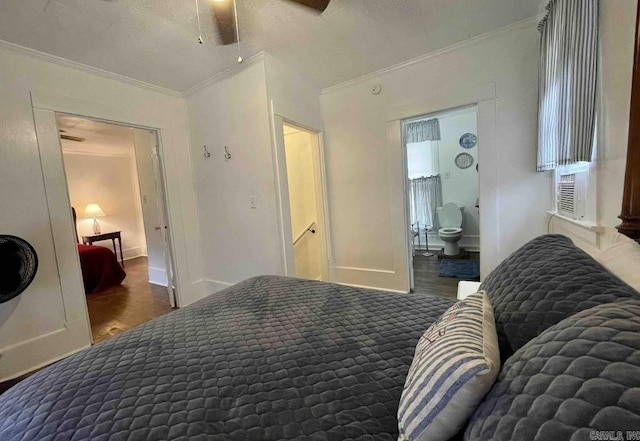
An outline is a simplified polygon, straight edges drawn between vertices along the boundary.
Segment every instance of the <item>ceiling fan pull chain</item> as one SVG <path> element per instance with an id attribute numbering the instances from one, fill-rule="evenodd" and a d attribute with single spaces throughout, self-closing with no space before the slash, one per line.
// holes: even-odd
<path id="1" fill-rule="evenodd" d="M 201 28 L 199 11 L 198 0 L 195 0 L 196 13 L 197 17 L 198 35 L 198 42 L 199 44 L 203 44 L 203 41 L 201 32 Z"/>
<path id="2" fill-rule="evenodd" d="M 236 4 L 236 0 L 233 0 L 234 12 L 235 23 L 236 31 L 237 49 L 238 55 L 238 60 L 237 58 L 238 63 L 242 63 L 243 59 L 240 53 L 240 38 L 238 21 L 238 17 Z"/>

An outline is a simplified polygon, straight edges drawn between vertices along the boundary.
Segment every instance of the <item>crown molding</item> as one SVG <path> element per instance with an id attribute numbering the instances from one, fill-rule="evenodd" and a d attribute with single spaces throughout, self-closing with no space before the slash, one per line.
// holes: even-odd
<path id="1" fill-rule="evenodd" d="M 183 93 L 183 97 L 188 97 L 201 90 L 224 79 L 231 77 L 248 67 L 264 60 L 267 56 L 271 57 L 265 52 L 261 51 L 256 54 L 243 61 L 243 63 L 227 68 L 197 84 L 187 89 Z"/>
<path id="2" fill-rule="evenodd" d="M 134 154 L 127 152 L 113 152 L 97 151 L 74 149 L 69 149 L 63 147 L 61 152 L 65 155 L 89 156 L 100 157 L 117 157 L 132 158 Z"/>
<path id="3" fill-rule="evenodd" d="M 428 60 L 486 40 L 494 38 L 499 35 L 519 29 L 526 29 L 537 25 L 543 15 L 540 14 L 479 35 L 475 36 L 454 44 L 405 61 L 392 66 L 381 69 L 323 89 L 321 95 L 329 94 L 339 90 L 370 81 L 395 71 L 404 69 Z"/>
<path id="4" fill-rule="evenodd" d="M 133 78 L 77 62 L 12 43 L 0 39 L 0 49 L 10 53 L 24 55 L 47 62 L 61 66 L 71 68 L 108 79 L 117 81 L 173 97 L 183 97 L 183 94 L 177 91 L 141 81 Z"/>

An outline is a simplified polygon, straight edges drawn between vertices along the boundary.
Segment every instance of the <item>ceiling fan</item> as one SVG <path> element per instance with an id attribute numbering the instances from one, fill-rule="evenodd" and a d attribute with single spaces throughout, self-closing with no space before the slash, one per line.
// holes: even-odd
<path id="1" fill-rule="evenodd" d="M 227 45 L 239 42 L 238 41 L 237 16 L 235 5 L 235 0 L 216 0 L 212 1 L 215 21 L 222 45 Z M 331 0 L 287 0 L 322 13 L 326 9 Z"/>
<path id="2" fill-rule="evenodd" d="M 61 140 L 62 139 L 66 140 L 78 142 L 83 142 L 87 139 L 86 138 L 69 135 L 68 135 L 66 130 L 62 129 L 59 130 Z"/>

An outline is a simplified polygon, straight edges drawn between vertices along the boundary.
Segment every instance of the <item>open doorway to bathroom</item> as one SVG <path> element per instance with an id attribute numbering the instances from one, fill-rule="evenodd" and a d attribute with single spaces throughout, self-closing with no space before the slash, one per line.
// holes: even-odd
<path id="1" fill-rule="evenodd" d="M 479 280 L 480 275 L 479 210 L 478 150 L 481 146 L 477 136 L 477 105 L 420 116 L 404 120 L 402 124 L 406 177 L 405 197 L 408 223 L 407 228 L 410 245 L 409 263 L 412 292 L 435 293 L 455 298 L 459 280 Z"/>
<path id="2" fill-rule="evenodd" d="M 158 148 L 158 135 L 156 131 L 116 124 L 65 114 L 56 114 L 68 193 L 73 215 L 77 247 L 93 341 L 97 343 L 172 310 L 175 306 L 172 252 L 168 238 L 164 185 Z"/>

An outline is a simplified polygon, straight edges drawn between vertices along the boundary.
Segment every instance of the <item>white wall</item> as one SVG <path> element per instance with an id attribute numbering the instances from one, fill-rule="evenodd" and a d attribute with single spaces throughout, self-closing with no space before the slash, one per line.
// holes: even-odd
<path id="1" fill-rule="evenodd" d="M 318 85 L 305 78 L 296 72 L 291 70 L 270 55 L 264 54 L 268 99 L 272 102 L 274 114 L 278 115 L 289 121 L 316 131 L 322 131 L 324 126 L 320 98 L 321 89 Z"/>
<path id="2" fill-rule="evenodd" d="M 213 292 L 244 279 L 261 274 L 284 274 L 283 247 L 284 239 L 275 177 L 276 169 L 274 162 L 275 138 L 271 106 L 277 114 L 308 127 L 317 128 L 322 122 L 319 101 L 319 89 L 315 89 L 295 73 L 290 72 L 266 54 L 261 54 L 195 90 L 188 98 L 193 165 L 195 175 L 199 220 L 202 232 L 202 243 L 208 292 Z M 229 148 L 232 158 L 226 163 L 224 159 L 224 146 Z M 203 157 L 204 144 L 212 154 L 208 160 Z M 256 208 L 251 208 L 251 198 L 256 200 Z"/>
<path id="3" fill-rule="evenodd" d="M 478 173 L 476 169 L 479 145 L 469 149 L 463 149 L 459 144 L 460 137 L 466 133 L 472 133 L 477 135 L 477 117 L 476 108 L 474 107 L 437 116 L 440 122 L 441 136 L 439 143 L 440 172 L 442 181 L 443 203 L 451 202 L 464 206 L 463 219 L 463 237 L 460 243 L 462 247 L 475 250 L 479 250 L 479 214 L 476 203 L 479 196 L 478 189 Z M 462 152 L 472 155 L 474 161 L 473 165 L 466 169 L 460 169 L 455 164 L 455 157 Z M 436 248 L 444 246 L 444 242 L 440 240 L 436 230 L 429 237 L 429 245 Z"/>
<path id="4" fill-rule="evenodd" d="M 637 0 L 623 0 L 617 1 L 601 0 L 600 92 L 598 139 L 598 222 L 612 232 L 614 226 L 620 224 L 618 217 L 621 210 L 629 125 L 629 114 L 636 14 Z"/>
<path id="5" fill-rule="evenodd" d="M 224 78 L 196 92 L 188 100 L 199 216 L 202 230 L 202 243 L 206 276 L 209 280 L 209 292 L 253 276 L 263 274 L 281 274 L 283 270 L 279 253 L 278 230 L 276 223 L 276 201 L 271 150 L 271 140 L 264 63 L 262 59 L 247 61 L 235 75 Z M 224 146 L 228 146 L 232 158 L 226 163 L 224 158 Z M 212 156 L 208 159 L 203 158 L 203 145 L 207 145 Z M 256 208 L 250 208 L 251 197 L 256 199 Z"/>
<path id="6" fill-rule="evenodd" d="M 90 73 L 80 68 L 65 66 L 45 61 L 37 54 L 30 56 L 28 50 L 0 48 L 0 180 L 0 188 L 12 190 L 0 192 L 0 227 L 3 233 L 16 235 L 24 238 L 34 246 L 39 256 L 39 269 L 33 284 L 17 298 L 0 306 L 0 381 L 48 363 L 89 344 L 89 335 L 85 333 L 83 338 L 72 339 L 66 334 L 65 307 L 62 297 L 61 279 L 75 268 L 57 267 L 50 215 L 48 211 L 32 104 L 31 92 L 36 92 L 42 97 L 73 97 L 74 102 L 94 109 L 96 114 L 107 115 L 115 119 L 122 114 L 122 120 L 161 121 L 172 136 L 172 142 L 167 144 L 167 156 L 172 159 L 167 166 L 167 174 L 172 182 L 170 198 L 178 214 L 173 220 L 182 227 L 182 248 L 176 251 L 182 261 L 189 260 L 189 271 L 182 272 L 186 288 L 183 296 L 187 303 L 200 296 L 198 283 L 200 267 L 199 241 L 195 212 L 188 145 L 186 109 L 184 100 L 149 88 L 135 86 L 121 81 Z"/>
<path id="7" fill-rule="evenodd" d="M 331 220 L 333 229 L 333 267 L 336 281 L 395 289 L 404 289 L 404 280 L 397 277 L 397 260 L 394 256 L 394 234 L 402 220 L 394 217 L 392 209 L 402 195 L 395 190 L 394 161 L 399 152 L 388 152 L 386 127 L 390 121 L 472 104 L 483 91 L 495 88 L 495 101 L 488 101 L 482 108 L 495 109 L 495 118 L 496 174 L 487 178 L 497 181 L 497 192 L 486 197 L 495 197 L 499 218 L 495 238 L 496 254 L 489 264 L 488 270 L 526 241 L 544 232 L 546 227 L 545 209 L 549 204 L 546 177 L 535 172 L 538 59 L 538 34 L 535 21 L 528 21 L 382 72 L 326 90 L 321 97 L 325 121 Z M 380 83 L 383 89 L 380 95 L 371 94 L 370 89 L 374 83 Z"/>
<path id="8" fill-rule="evenodd" d="M 84 218 L 84 208 L 91 203 L 96 203 L 105 211 L 105 216 L 98 218 L 102 232 L 121 231 L 123 253 L 126 259 L 146 255 L 146 247 L 144 231 L 142 227 L 142 215 L 138 202 L 138 186 L 136 180 L 134 157 L 125 151 L 119 154 L 101 154 L 97 150 L 93 153 L 66 150 L 63 140 L 63 155 L 71 205 L 76 208 L 78 220 L 77 227 L 80 243 L 83 235 L 93 235 L 93 218 Z M 110 243 L 102 242 L 95 245 L 111 247 Z"/>

